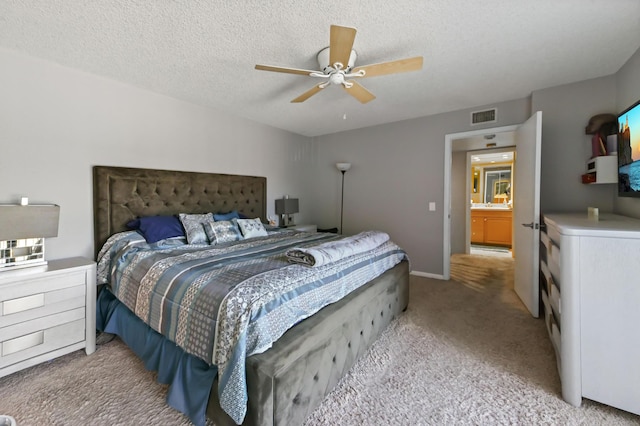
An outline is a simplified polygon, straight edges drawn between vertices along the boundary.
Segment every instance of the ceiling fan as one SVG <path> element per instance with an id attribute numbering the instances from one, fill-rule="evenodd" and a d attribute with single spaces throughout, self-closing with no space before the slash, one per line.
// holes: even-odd
<path id="1" fill-rule="evenodd" d="M 322 71 L 318 71 L 263 65 L 256 65 L 254 69 L 266 71 L 304 75 L 325 80 L 291 101 L 293 103 L 303 102 L 331 84 L 340 85 L 352 96 L 362 103 L 366 103 L 376 98 L 374 95 L 356 81 L 350 79 L 369 77 L 421 70 L 424 58 L 420 56 L 364 66 L 354 67 L 357 56 L 356 52 L 352 49 L 356 33 L 355 28 L 330 25 L 330 45 L 320 51 L 317 55 L 318 64 Z"/>

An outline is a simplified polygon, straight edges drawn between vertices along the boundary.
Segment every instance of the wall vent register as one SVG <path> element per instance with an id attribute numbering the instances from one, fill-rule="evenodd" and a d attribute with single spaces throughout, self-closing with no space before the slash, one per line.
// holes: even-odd
<path id="1" fill-rule="evenodd" d="M 492 123 L 497 121 L 497 108 L 487 110 L 472 112 L 471 115 L 471 123 L 472 125 L 484 123 Z"/>

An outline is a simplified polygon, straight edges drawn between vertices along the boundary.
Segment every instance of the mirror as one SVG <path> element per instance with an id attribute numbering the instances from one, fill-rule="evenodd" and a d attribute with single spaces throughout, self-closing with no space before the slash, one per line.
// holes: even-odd
<path id="1" fill-rule="evenodd" d="M 501 168 L 499 169 L 485 169 L 485 174 L 484 203 L 508 203 L 511 199 L 511 168 Z"/>
<path id="2" fill-rule="evenodd" d="M 473 194 L 478 192 L 479 184 L 479 175 L 480 173 L 479 168 L 473 166 L 472 171 L 472 190 Z"/>

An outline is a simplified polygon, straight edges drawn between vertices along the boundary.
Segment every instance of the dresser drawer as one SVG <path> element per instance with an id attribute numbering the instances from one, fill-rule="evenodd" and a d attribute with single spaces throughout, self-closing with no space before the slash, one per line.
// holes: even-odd
<path id="1" fill-rule="evenodd" d="M 0 287 L 0 304 L 4 305 L 5 300 L 6 301 L 36 294 L 49 292 L 66 288 L 77 286 L 86 286 L 87 280 L 85 271 L 80 270 L 63 273 L 44 275 L 40 274 L 34 278 L 17 280 L 13 282 L 3 283 Z"/>
<path id="2" fill-rule="evenodd" d="M 4 341 L 0 342 L 0 368 L 5 368 L 15 363 L 22 362 L 28 359 L 75 343 L 82 342 L 85 338 L 85 321 L 83 317 L 75 320 L 70 320 L 73 316 L 67 316 L 66 321 L 61 324 L 48 327 L 43 329 L 31 330 L 27 333 L 16 336 L 12 336 Z M 75 312 L 77 317 L 79 313 Z"/>
<path id="3" fill-rule="evenodd" d="M 36 318 L 51 315 L 57 313 L 66 311 L 85 306 L 86 290 L 85 284 L 77 286 L 70 287 L 57 290 L 42 292 L 3 301 L 0 305 L 0 330 L 4 327 L 23 322 Z"/>
<path id="4" fill-rule="evenodd" d="M 561 235 L 557 227 L 553 226 L 548 223 L 546 223 L 546 233 L 550 240 L 556 244 L 560 244 L 559 243 L 561 239 Z"/>

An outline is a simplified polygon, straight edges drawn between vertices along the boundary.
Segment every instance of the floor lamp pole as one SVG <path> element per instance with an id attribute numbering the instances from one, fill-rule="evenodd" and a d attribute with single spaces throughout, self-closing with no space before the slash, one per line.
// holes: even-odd
<path id="1" fill-rule="evenodd" d="M 341 199 L 341 211 L 340 230 L 340 234 L 344 233 L 343 232 L 343 211 L 344 191 L 344 177 L 346 170 L 341 170 L 342 176 L 342 180 Z"/>
<path id="2" fill-rule="evenodd" d="M 341 200 L 340 209 L 340 234 L 344 233 L 343 232 L 343 215 L 344 193 L 344 180 L 345 172 L 351 168 L 351 163 L 344 162 L 335 163 L 337 168 L 342 174 Z"/>

